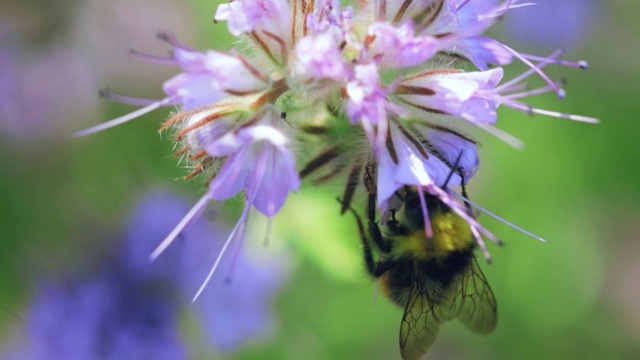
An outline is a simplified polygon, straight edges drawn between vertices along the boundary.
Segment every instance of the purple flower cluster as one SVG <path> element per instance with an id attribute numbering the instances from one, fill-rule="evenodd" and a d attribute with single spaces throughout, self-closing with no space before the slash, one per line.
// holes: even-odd
<path id="1" fill-rule="evenodd" d="M 77 134 L 86 135 L 130 120 L 161 106 L 177 106 L 180 111 L 161 128 L 173 128 L 181 147 L 178 152 L 192 161 L 193 170 L 187 178 L 206 172 L 210 178 L 208 191 L 151 255 L 155 258 L 214 200 L 226 200 L 243 191 L 246 201 L 244 210 L 209 274 L 215 271 L 225 250 L 233 239 L 242 238 L 251 207 L 270 218 L 279 212 L 290 192 L 298 191 L 302 176 L 346 157 L 335 149 L 347 149 L 351 164 L 333 165 L 330 175 L 350 166 L 354 175 L 364 166 L 374 168 L 369 186 L 377 189 L 376 205 L 382 212 L 393 207 L 393 194 L 404 186 L 413 186 L 436 196 L 467 221 L 486 256 L 482 235 L 495 240 L 493 236 L 470 216 L 464 204 L 445 184 L 454 186 L 466 183 L 475 173 L 479 163 L 475 141 L 467 134 L 477 128 L 518 146 L 518 140 L 496 128 L 497 110 L 501 105 L 530 114 L 540 114 L 584 122 L 597 122 L 597 119 L 534 108 L 521 99 L 551 91 L 564 98 L 560 82 L 552 80 L 542 69 L 550 64 L 586 68 L 586 62 L 572 62 L 558 59 L 561 50 L 544 57 L 521 53 L 495 39 L 485 36 L 484 32 L 511 9 L 531 5 L 513 0 L 360 0 L 353 7 L 342 5 L 339 0 L 237 0 L 219 5 L 213 20 L 217 23 L 226 22 L 230 33 L 246 44 L 242 52 L 195 51 L 165 33 L 160 36 L 174 48 L 171 58 L 140 55 L 147 60 L 177 65 L 183 72 L 164 83 L 166 98 L 148 103 L 144 108 Z M 326 147 L 299 172 L 296 164 L 313 149 L 304 142 L 312 134 L 318 135 L 318 142 L 340 124 L 350 124 L 350 130 L 337 141 L 349 146 L 341 147 L 327 140 Z M 525 73 L 505 81 L 502 67 L 517 60 L 527 65 Z M 533 75 L 543 79 L 543 87 L 530 90 L 524 82 Z M 423 203 L 425 223 L 428 230 L 428 214 Z"/>
<path id="2" fill-rule="evenodd" d="M 171 223 L 177 221 L 188 207 L 182 199 L 162 192 L 157 192 L 145 197 L 134 214 L 120 251 L 94 274 L 81 278 L 69 278 L 64 281 L 42 281 L 25 319 L 28 331 L 11 348 L 0 353 L 1 359 L 115 359 L 189 359 L 185 339 L 179 331 L 179 314 L 209 268 L 208 254 L 220 251 L 219 233 L 202 221 L 197 223 L 182 235 L 181 240 L 161 259 L 149 265 L 148 256 L 158 237 L 170 230 Z M 251 339 L 266 336 L 272 325 L 270 307 L 272 297 L 280 287 L 285 277 L 283 260 L 273 261 L 256 261 L 239 248 L 232 260 L 230 256 L 225 264 L 233 273 L 220 273 L 213 281 L 216 286 L 203 294 L 201 301 L 195 306 L 188 307 L 202 329 L 202 343 L 206 343 L 205 349 L 221 352 L 232 351 Z M 232 281 L 225 283 L 223 279 L 231 277 Z"/>

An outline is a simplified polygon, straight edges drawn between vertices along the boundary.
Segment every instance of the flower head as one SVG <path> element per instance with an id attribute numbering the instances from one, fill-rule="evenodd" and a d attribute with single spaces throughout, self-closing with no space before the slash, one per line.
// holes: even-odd
<path id="1" fill-rule="evenodd" d="M 178 106 L 178 112 L 161 129 L 175 129 L 179 155 L 188 160 L 192 170 L 185 178 L 207 175 L 208 190 L 151 255 L 155 260 L 204 210 L 211 201 L 221 201 L 243 194 L 245 208 L 206 278 L 211 279 L 232 239 L 242 239 L 251 208 L 270 218 L 277 214 L 290 194 L 298 190 L 301 178 L 324 166 L 333 168 L 319 183 L 350 168 L 344 197 L 346 208 L 354 194 L 353 185 L 364 184 L 380 211 L 385 211 L 403 186 L 414 186 L 433 195 L 466 220 L 484 251 L 482 235 L 494 239 L 470 214 L 469 201 L 454 197 L 451 186 L 464 185 L 473 177 L 480 163 L 475 140 L 470 136 L 477 128 L 517 145 L 517 140 L 498 129 L 498 107 L 503 106 L 530 114 L 541 114 L 588 123 L 597 119 L 534 108 L 521 99 L 551 91 L 561 98 L 565 95 L 560 83 L 551 79 L 543 70 L 549 64 L 585 68 L 587 63 L 559 60 L 560 50 L 543 56 L 522 53 L 484 34 L 490 26 L 513 9 L 530 5 L 516 0 L 409 0 L 405 1 L 373 0 L 358 1 L 358 7 L 342 6 L 339 0 L 302 1 L 298 0 L 235 0 L 219 5 L 214 18 L 217 23 L 225 22 L 231 34 L 251 48 L 251 61 L 240 50 L 199 52 L 188 48 L 166 34 L 161 37 L 173 47 L 173 55 L 164 61 L 179 66 L 183 71 L 163 84 L 167 97 L 130 114 L 78 134 L 85 135 L 129 120 L 163 105 Z M 528 68 L 520 75 L 505 81 L 503 67 L 518 60 Z M 326 145 L 317 156 L 303 159 L 310 151 L 305 141 L 311 138 L 314 145 Z M 530 90 L 523 82 L 535 75 L 544 81 L 544 86 Z M 300 175 L 297 166 L 304 164 Z"/>

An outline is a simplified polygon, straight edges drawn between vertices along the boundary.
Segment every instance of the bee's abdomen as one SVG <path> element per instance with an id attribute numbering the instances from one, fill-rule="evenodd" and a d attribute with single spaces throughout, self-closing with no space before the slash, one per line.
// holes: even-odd
<path id="1" fill-rule="evenodd" d="M 453 251 L 446 258 L 432 261 L 418 261 L 410 259 L 399 259 L 397 264 L 378 279 L 385 296 L 401 307 L 406 306 L 412 291 L 417 291 L 428 298 L 432 304 L 436 305 L 447 300 L 447 294 L 450 288 L 457 278 L 463 275 L 471 265 L 473 251 Z"/>
<path id="2" fill-rule="evenodd" d="M 405 306 L 409 297 L 413 282 L 413 266 L 408 262 L 399 261 L 395 266 L 381 276 L 379 278 L 379 283 L 386 297 L 388 298 L 401 307 Z"/>

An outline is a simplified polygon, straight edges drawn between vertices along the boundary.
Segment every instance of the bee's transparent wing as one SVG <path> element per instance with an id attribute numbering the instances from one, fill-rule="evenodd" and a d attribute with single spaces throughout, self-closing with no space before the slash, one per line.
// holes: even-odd
<path id="1" fill-rule="evenodd" d="M 411 360 L 416 359 L 420 359 L 429 349 L 435 340 L 439 330 L 439 326 L 440 322 L 436 316 L 434 306 L 430 300 L 427 293 L 420 291 L 421 287 L 414 286 L 410 291 L 407 304 L 406 305 L 400 329 L 400 348 L 402 358 Z"/>
<path id="2" fill-rule="evenodd" d="M 478 265 L 474 256 L 471 265 L 460 279 L 453 308 L 457 318 L 469 329 L 474 332 L 482 334 L 489 334 L 495 330 L 497 323 L 497 303 L 494 295 L 484 275 Z"/>

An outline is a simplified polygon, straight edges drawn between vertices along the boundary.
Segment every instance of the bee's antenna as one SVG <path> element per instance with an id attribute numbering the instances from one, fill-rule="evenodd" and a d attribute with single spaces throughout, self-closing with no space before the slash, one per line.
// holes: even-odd
<path id="1" fill-rule="evenodd" d="M 441 188 L 444 189 L 446 188 L 454 173 L 458 170 L 458 166 L 463 154 L 463 151 L 461 150 L 452 166 L 450 171 Z"/>

